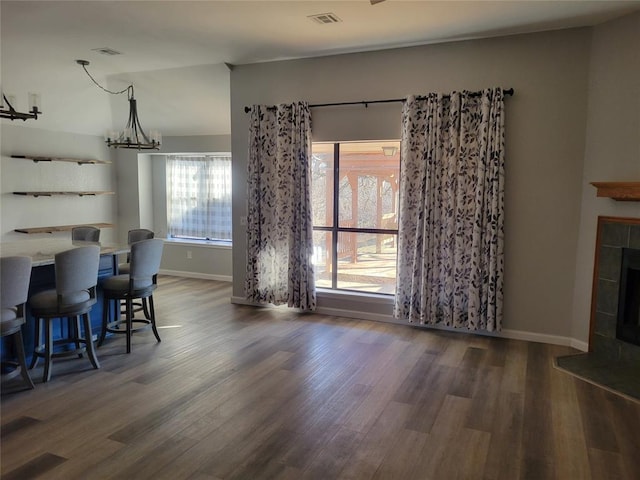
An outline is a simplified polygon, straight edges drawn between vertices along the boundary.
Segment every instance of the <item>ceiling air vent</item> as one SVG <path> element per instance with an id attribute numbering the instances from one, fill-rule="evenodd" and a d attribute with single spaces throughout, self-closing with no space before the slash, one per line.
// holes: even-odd
<path id="1" fill-rule="evenodd" d="M 342 21 L 338 16 L 333 13 L 322 13 L 308 16 L 310 19 L 319 24 L 327 24 L 338 23 Z"/>
<path id="2" fill-rule="evenodd" d="M 122 53 L 112 49 L 108 47 L 101 47 L 103 48 L 98 48 L 92 49 L 92 50 L 104 55 L 110 55 L 110 56 L 123 54 Z"/>

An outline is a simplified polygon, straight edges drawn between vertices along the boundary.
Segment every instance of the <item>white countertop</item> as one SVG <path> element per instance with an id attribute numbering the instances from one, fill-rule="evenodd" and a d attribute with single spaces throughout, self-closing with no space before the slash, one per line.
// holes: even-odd
<path id="1" fill-rule="evenodd" d="M 53 264 L 55 254 L 74 248 L 87 245 L 99 245 L 101 248 L 101 255 L 110 255 L 130 252 L 130 247 L 126 245 L 109 244 L 79 241 L 73 241 L 69 238 L 56 238 L 52 239 L 25 239 L 24 241 L 0 243 L 0 257 L 15 256 L 31 256 L 34 267 L 44 265 Z"/>

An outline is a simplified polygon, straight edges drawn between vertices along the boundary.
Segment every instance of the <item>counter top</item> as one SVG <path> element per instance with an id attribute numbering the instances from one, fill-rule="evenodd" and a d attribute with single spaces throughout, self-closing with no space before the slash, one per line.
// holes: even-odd
<path id="1" fill-rule="evenodd" d="M 123 254 L 130 251 L 129 245 L 123 245 L 77 241 L 73 241 L 69 238 L 56 238 L 54 239 L 28 239 L 23 241 L 0 243 L 0 257 L 15 256 L 28 256 L 32 258 L 32 266 L 35 267 L 45 265 L 53 264 L 55 254 L 74 248 L 87 245 L 100 245 L 101 255 L 108 255 Z"/>

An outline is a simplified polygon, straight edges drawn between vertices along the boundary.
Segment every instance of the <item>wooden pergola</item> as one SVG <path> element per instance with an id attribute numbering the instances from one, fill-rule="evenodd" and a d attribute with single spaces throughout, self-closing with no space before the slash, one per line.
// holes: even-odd
<path id="1" fill-rule="evenodd" d="M 391 156 L 386 156 L 380 151 L 365 151 L 361 152 L 350 152 L 341 154 L 339 167 L 341 181 L 345 176 L 351 189 L 351 214 L 349 219 L 340 220 L 339 228 L 354 228 L 358 226 L 356 222 L 358 209 L 359 187 L 358 178 L 365 175 L 375 177 L 377 198 L 375 224 L 365 228 L 372 229 L 397 229 L 397 202 L 399 163 L 398 153 Z M 353 264 L 357 262 L 357 232 L 342 232 L 338 233 L 338 258 L 349 258 Z M 390 211 L 384 213 L 382 200 L 383 186 L 385 181 L 389 183 L 391 190 L 391 206 Z M 333 175 L 327 174 L 326 205 L 331 205 L 333 201 Z M 326 225 L 332 225 L 332 210 L 326 209 Z M 376 248 L 377 253 L 381 252 L 382 238 L 378 236 Z M 331 251 L 331 238 L 327 237 L 327 251 Z M 327 257 L 327 266 L 329 271 L 331 260 Z"/>

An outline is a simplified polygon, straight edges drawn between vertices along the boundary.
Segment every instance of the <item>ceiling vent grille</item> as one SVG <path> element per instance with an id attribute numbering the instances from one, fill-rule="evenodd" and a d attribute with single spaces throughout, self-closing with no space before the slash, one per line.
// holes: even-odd
<path id="1" fill-rule="evenodd" d="M 108 55 L 112 56 L 117 55 L 121 55 L 122 53 L 112 49 L 108 47 L 101 47 L 103 48 L 98 48 L 92 49 L 92 50 L 104 55 Z"/>
<path id="2" fill-rule="evenodd" d="M 342 21 L 338 16 L 333 13 L 322 13 L 308 16 L 311 20 L 319 24 L 327 24 L 338 23 Z"/>

